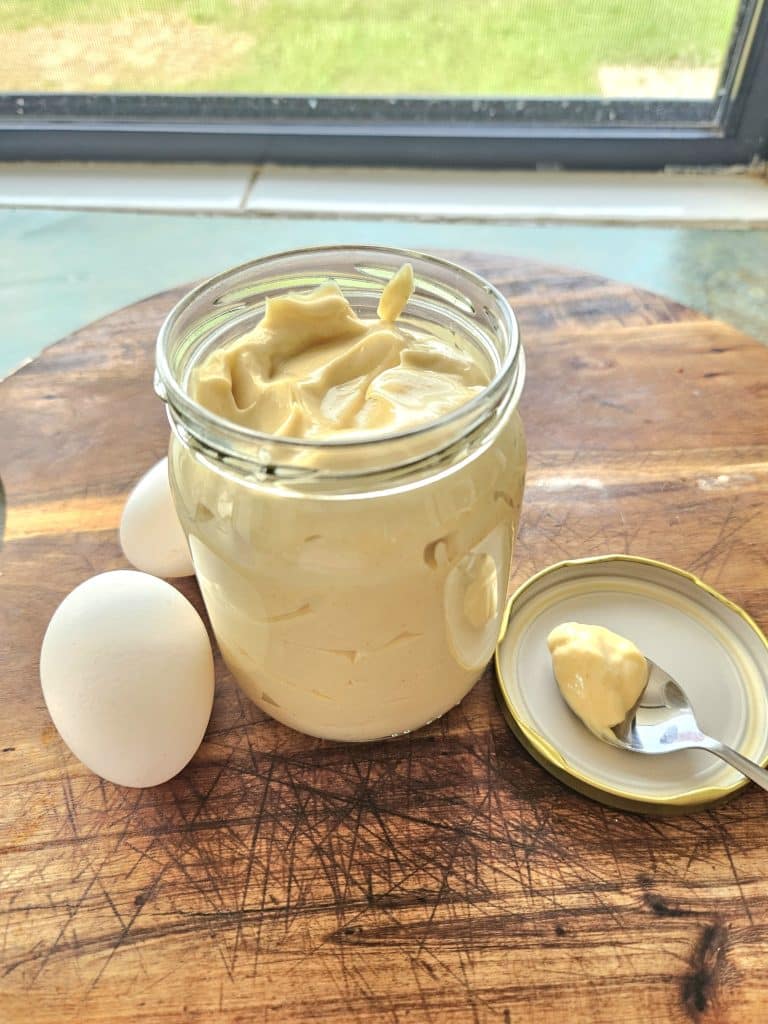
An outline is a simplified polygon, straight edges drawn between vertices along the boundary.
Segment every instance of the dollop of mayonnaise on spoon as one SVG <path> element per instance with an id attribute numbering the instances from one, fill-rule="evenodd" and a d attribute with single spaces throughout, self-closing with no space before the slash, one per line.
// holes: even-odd
<path id="1" fill-rule="evenodd" d="M 601 626 L 567 622 L 556 627 L 548 636 L 547 643 L 551 654 L 554 675 L 562 695 L 573 711 L 592 732 L 600 734 L 623 722 L 642 694 L 648 680 L 648 663 L 640 651 L 631 641 Z"/>

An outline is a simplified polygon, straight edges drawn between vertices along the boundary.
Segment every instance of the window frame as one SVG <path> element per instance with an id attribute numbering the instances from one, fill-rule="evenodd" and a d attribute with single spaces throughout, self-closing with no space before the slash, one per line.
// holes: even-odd
<path id="1" fill-rule="evenodd" d="M 721 88 L 714 101 L 609 101 L 571 98 L 498 100 L 341 97 L 100 94 L 0 94 L 0 160 L 49 160 L 280 163 L 452 167 L 652 170 L 672 166 L 745 165 L 768 158 L 768 0 L 743 0 Z"/>

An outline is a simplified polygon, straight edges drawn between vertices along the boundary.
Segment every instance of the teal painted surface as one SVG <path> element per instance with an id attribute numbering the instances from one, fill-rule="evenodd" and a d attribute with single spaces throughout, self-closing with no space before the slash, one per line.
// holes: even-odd
<path id="1" fill-rule="evenodd" d="M 4 308 L 4 330 L 0 339 L 0 377 L 64 335 L 116 309 L 161 290 L 206 276 L 248 259 L 291 247 L 348 242 L 393 245 L 422 249 L 459 248 L 502 253 L 585 269 L 664 294 L 736 326 L 768 342 L 768 231 L 746 231 L 571 225 L 538 225 L 281 218 L 19 210 L 0 210 L 0 299 Z"/>

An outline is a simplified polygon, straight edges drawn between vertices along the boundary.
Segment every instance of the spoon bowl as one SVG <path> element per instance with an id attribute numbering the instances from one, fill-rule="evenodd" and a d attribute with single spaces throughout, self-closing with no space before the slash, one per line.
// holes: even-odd
<path id="1" fill-rule="evenodd" d="M 768 771 L 726 745 L 704 733 L 698 724 L 692 706 L 681 686 L 660 666 L 646 657 L 649 670 L 648 679 L 639 699 L 620 723 L 608 729 L 591 731 L 600 739 L 622 749 L 649 755 L 657 755 L 688 749 L 704 749 L 718 756 L 764 789 L 768 790 Z"/>

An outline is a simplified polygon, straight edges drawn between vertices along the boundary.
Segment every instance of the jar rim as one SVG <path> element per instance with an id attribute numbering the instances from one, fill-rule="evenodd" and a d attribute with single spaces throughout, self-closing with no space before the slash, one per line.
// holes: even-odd
<path id="1" fill-rule="evenodd" d="M 156 347 L 155 389 L 170 411 L 182 416 L 188 429 L 190 416 L 206 428 L 205 446 L 233 453 L 236 448 L 239 456 L 249 460 L 240 446 L 264 445 L 291 450 L 354 452 L 377 450 L 388 444 L 439 435 L 444 429 L 468 420 L 475 427 L 493 408 L 507 389 L 516 401 L 522 389 L 525 364 L 517 319 L 509 303 L 497 288 L 481 276 L 450 260 L 413 250 L 396 247 L 365 245 L 335 245 L 306 247 L 278 252 L 231 267 L 202 281 L 182 297 L 169 312 L 159 330 Z M 260 270 L 287 258 L 318 257 L 318 269 L 322 269 L 322 255 L 339 256 L 344 254 L 358 254 L 363 257 L 383 254 L 442 268 L 458 275 L 484 290 L 494 301 L 504 325 L 509 344 L 491 380 L 466 403 L 426 423 L 395 431 L 349 437 L 307 438 L 268 434 L 225 419 L 194 400 L 181 385 L 171 367 L 168 354 L 175 326 L 189 306 L 226 281 L 244 272 Z"/>

